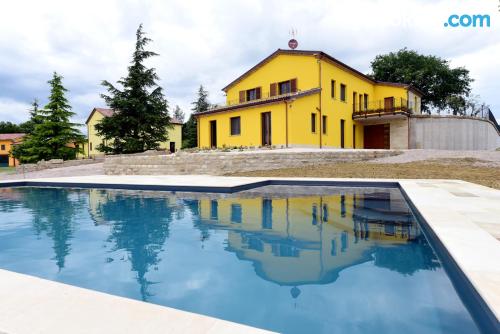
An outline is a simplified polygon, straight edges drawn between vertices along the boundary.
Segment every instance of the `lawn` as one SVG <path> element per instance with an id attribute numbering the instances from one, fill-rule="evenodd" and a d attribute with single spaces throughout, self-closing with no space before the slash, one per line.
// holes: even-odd
<path id="1" fill-rule="evenodd" d="M 9 173 L 13 173 L 15 172 L 15 168 L 13 167 L 0 167 L 0 174 Z"/>
<path id="2" fill-rule="evenodd" d="M 302 168 L 286 168 L 273 170 L 245 172 L 230 174 L 232 176 L 264 176 L 287 177 L 313 177 L 346 178 L 390 178 L 413 179 L 458 179 L 479 184 L 493 188 L 500 189 L 500 168 L 498 165 L 475 159 L 453 159 L 431 160 L 403 163 L 369 163 L 365 162 L 347 163 L 339 163 L 323 165 L 310 166 Z"/>

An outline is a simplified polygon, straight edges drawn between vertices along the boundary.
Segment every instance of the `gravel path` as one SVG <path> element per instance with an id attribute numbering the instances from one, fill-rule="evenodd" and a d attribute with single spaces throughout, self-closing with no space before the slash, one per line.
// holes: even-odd
<path id="1" fill-rule="evenodd" d="M 406 150 L 400 155 L 375 159 L 370 161 L 373 163 L 404 163 L 427 160 L 460 159 L 475 159 L 485 161 L 480 165 L 499 166 L 500 168 L 500 151 L 462 151 L 440 150 Z"/>
<path id="2" fill-rule="evenodd" d="M 23 176 L 23 174 L 0 174 L 0 180 L 8 180 L 28 178 L 40 178 L 57 177 L 76 176 L 99 175 L 104 175 L 103 163 L 98 163 L 94 164 L 77 166 L 65 167 L 50 169 L 28 173 Z"/>

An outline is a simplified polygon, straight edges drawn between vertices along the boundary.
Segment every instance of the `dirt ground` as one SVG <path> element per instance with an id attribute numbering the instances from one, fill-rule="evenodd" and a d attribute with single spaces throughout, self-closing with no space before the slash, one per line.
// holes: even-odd
<path id="1" fill-rule="evenodd" d="M 375 162 L 342 163 L 312 166 L 305 168 L 288 168 L 264 171 L 258 171 L 229 174 L 232 176 L 264 176 L 287 177 L 320 177 L 343 178 L 390 178 L 413 179 L 458 179 L 479 184 L 493 188 L 500 189 L 500 166 L 489 161 L 485 161 L 472 158 L 468 158 L 456 159 L 445 159 L 417 161 L 403 163 L 383 163 Z"/>

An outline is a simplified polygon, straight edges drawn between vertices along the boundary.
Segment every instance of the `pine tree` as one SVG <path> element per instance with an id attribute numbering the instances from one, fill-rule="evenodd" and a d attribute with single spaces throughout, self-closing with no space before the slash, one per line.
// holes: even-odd
<path id="1" fill-rule="evenodd" d="M 41 124 L 43 122 L 43 118 L 40 114 L 39 109 L 39 104 L 38 99 L 34 98 L 32 102 L 32 109 L 29 110 L 30 114 L 30 119 L 24 123 L 20 124 L 20 126 L 24 133 L 28 134 L 32 134 L 34 131 L 34 129 L 37 124 Z"/>
<path id="2" fill-rule="evenodd" d="M 173 117 L 178 120 L 182 122 L 184 122 L 185 114 L 182 110 L 177 104 L 176 106 L 173 113 Z"/>
<path id="3" fill-rule="evenodd" d="M 70 118 L 75 115 L 65 96 L 67 90 L 62 84 L 63 77 L 54 72 L 52 79 L 48 81 L 51 87 L 51 91 L 48 104 L 42 109 L 38 109 L 38 102 L 34 103 L 32 113 L 33 130 L 24 139 L 22 144 L 13 152 L 20 157 L 21 162 L 36 162 L 41 160 L 60 159 L 68 160 L 75 159 L 77 155 L 81 150 L 75 145 L 84 142 L 85 138 L 77 128 L 80 124 L 71 123 Z"/>
<path id="4" fill-rule="evenodd" d="M 13 146 L 11 154 L 22 162 L 28 162 L 26 160 L 28 156 L 28 145 L 33 144 L 29 136 L 33 134 L 35 126 L 43 122 L 43 118 L 39 112 L 39 104 L 37 99 L 35 98 L 32 103 L 32 109 L 29 110 L 30 116 L 29 120 L 19 125 L 21 132 L 25 133 L 28 136 L 24 138 L 24 142 L 18 145 Z"/>
<path id="5" fill-rule="evenodd" d="M 101 94 L 107 105 L 115 111 L 113 116 L 104 118 L 96 127 L 97 133 L 104 139 L 103 144 L 96 148 L 103 152 L 116 154 L 141 152 L 158 148 L 161 142 L 167 141 L 168 137 L 167 129 L 171 127 L 167 101 L 164 96 L 162 88 L 157 85 L 158 78 L 154 68 L 148 68 L 142 63 L 149 58 L 158 55 L 153 52 L 145 50 L 145 46 L 152 40 L 146 38 L 141 23 L 136 33 L 136 44 L 131 63 L 126 77 L 120 79 L 117 83 L 123 87 L 122 91 L 107 81 L 103 81 L 102 85 L 107 88 L 109 95 Z"/>
<path id="6" fill-rule="evenodd" d="M 201 84 L 198 90 L 198 97 L 196 101 L 192 102 L 193 108 L 191 109 L 192 113 L 190 116 L 188 121 L 184 124 L 182 129 L 183 141 L 183 148 L 188 148 L 197 147 L 197 120 L 195 116 L 197 114 L 208 110 L 211 106 L 208 100 L 208 93 Z"/>

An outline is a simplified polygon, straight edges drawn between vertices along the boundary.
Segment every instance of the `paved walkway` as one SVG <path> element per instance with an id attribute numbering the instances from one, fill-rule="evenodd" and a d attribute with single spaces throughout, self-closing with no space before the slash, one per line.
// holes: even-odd
<path id="1" fill-rule="evenodd" d="M 103 163 L 98 163 L 94 164 L 77 166 L 65 167 L 50 169 L 22 174 L 9 174 L 11 173 L 0 174 L 0 180 L 9 180 L 34 178 L 61 177 L 79 176 L 100 175 L 104 175 Z"/>
<path id="2" fill-rule="evenodd" d="M 256 333 L 260 330 L 207 317 L 99 293 L 94 291 L 77 288 L 28 276 L 0 270 L 0 332 L 25 333 L 84 333 L 93 332 L 97 326 L 109 333 L 139 332 L 150 333 L 163 333 L 167 327 L 171 333 L 195 332 L 200 333 Z M 366 183 L 383 181 L 398 182 L 422 216 L 496 317 L 500 318 L 500 245 L 498 241 L 500 209 L 500 191 L 459 180 L 417 180 L 335 179 L 293 178 L 293 180 L 313 181 L 361 181 Z M 224 177 L 195 175 L 161 176 L 96 176 L 36 179 L 37 182 L 100 184 L 112 188 L 113 184 L 214 187 L 232 187 L 265 180 L 291 180 L 284 178 L 258 178 Z M 51 321 L 53 314 L 58 314 L 58 321 Z M 148 328 L 140 326 L 147 323 Z"/>

